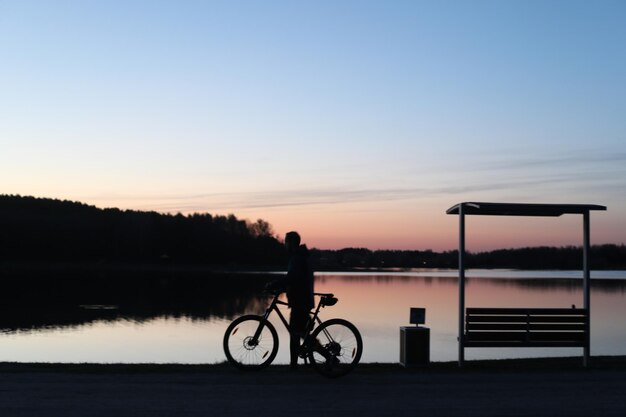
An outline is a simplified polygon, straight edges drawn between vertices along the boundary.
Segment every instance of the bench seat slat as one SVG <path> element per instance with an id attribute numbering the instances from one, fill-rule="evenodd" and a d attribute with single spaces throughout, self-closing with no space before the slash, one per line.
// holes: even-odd
<path id="1" fill-rule="evenodd" d="M 528 332 L 520 331 L 516 332 L 512 331 L 500 331 L 496 332 L 482 331 L 474 331 L 466 334 L 466 340 L 477 341 L 518 341 L 522 342 L 529 341 L 576 341 L 583 340 L 585 336 L 585 332 L 565 332 Z"/>
<path id="2" fill-rule="evenodd" d="M 524 315 L 528 314 L 535 315 L 579 315 L 586 316 L 588 312 L 584 309 L 568 308 L 466 308 L 466 314 L 475 314 L 504 315 Z"/>
<path id="3" fill-rule="evenodd" d="M 471 323 L 525 323 L 529 322 L 534 323 L 586 323 L 586 317 L 578 316 L 530 316 L 532 317 L 524 316 L 484 316 L 466 315 L 466 322 Z"/>
<path id="4" fill-rule="evenodd" d="M 539 323 L 541 324 L 533 323 L 528 324 L 526 323 L 467 323 L 466 329 L 467 327 L 468 332 L 473 331 L 485 330 L 498 331 L 527 331 L 525 330 L 534 331 L 585 331 L 585 323 L 563 323 L 557 324 L 551 323 L 547 324 Z"/>
<path id="5" fill-rule="evenodd" d="M 544 341 L 524 342 L 501 341 L 466 341 L 464 344 L 465 347 L 509 347 L 513 348 L 526 347 L 584 347 L 586 342 L 570 341 L 560 341 L 556 342 Z"/>

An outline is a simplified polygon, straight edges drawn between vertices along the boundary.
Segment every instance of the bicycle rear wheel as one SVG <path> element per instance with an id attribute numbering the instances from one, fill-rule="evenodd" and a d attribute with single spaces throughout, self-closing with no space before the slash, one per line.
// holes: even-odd
<path id="1" fill-rule="evenodd" d="M 325 376 L 333 378 L 345 375 L 354 369 L 358 363 L 362 355 L 363 345 L 361 336 L 357 328 L 351 323 L 343 319 L 332 319 L 322 323 L 315 329 L 311 335 L 311 340 L 314 345 L 309 352 L 308 357 L 315 370 Z"/>
<path id="2" fill-rule="evenodd" d="M 274 359 L 278 351 L 279 341 L 277 333 L 273 325 L 267 320 L 260 316 L 250 315 L 245 315 L 234 320 L 228 327 L 225 333 L 223 341 L 223 346 L 225 354 L 229 362 L 236 367 L 243 370 L 256 370 L 261 369 L 269 365 Z M 257 339 L 254 337 L 260 325 L 262 328 Z"/>

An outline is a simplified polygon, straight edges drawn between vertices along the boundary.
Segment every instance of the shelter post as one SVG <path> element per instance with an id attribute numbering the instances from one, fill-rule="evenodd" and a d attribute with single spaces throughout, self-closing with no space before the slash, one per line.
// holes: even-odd
<path id="1" fill-rule="evenodd" d="M 589 262 L 590 240 L 590 211 L 583 212 L 583 292 L 583 301 L 587 316 L 585 334 L 586 336 L 583 359 L 583 365 L 588 366 L 590 358 L 590 323 L 591 319 L 590 308 L 590 267 Z"/>
<path id="2" fill-rule="evenodd" d="M 465 297 L 465 224 L 464 205 L 462 202 L 459 206 L 459 263 L 458 267 L 459 273 L 459 318 L 458 341 L 458 362 L 459 366 L 462 366 L 464 361 L 464 331 Z"/>

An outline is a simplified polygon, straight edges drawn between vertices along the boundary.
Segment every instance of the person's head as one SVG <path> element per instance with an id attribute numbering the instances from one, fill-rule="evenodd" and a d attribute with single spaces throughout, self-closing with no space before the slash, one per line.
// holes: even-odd
<path id="1" fill-rule="evenodd" d="M 300 245 L 301 240 L 300 236 L 297 232 L 293 231 L 286 233 L 285 240 L 285 246 L 288 252 L 292 252 L 296 250 Z"/>

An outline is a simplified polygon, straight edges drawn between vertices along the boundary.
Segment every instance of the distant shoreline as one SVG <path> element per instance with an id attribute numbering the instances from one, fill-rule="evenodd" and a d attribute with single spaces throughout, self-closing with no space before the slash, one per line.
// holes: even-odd
<path id="1" fill-rule="evenodd" d="M 280 274 L 285 273 L 285 266 L 250 266 L 183 264 L 171 264 L 103 262 L 62 262 L 40 261 L 0 261 L 0 273 L 52 272 L 57 271 L 82 272 L 106 272 L 179 273 L 185 273 L 196 274 L 200 273 L 217 274 Z M 459 271 L 455 268 L 403 268 L 397 267 L 379 268 L 344 267 L 342 268 L 319 268 L 315 271 L 321 275 L 336 273 L 375 274 L 373 273 L 408 275 L 418 274 L 431 277 L 430 273 L 435 274 L 450 273 Z M 494 273 L 500 271 L 527 272 L 531 273 L 540 271 L 563 272 L 577 272 L 581 269 L 548 269 L 544 268 L 528 269 L 502 268 L 488 268 L 479 267 L 465 269 L 471 278 L 472 271 L 488 271 Z M 591 271 L 626 271 L 626 268 L 595 268 Z"/>

